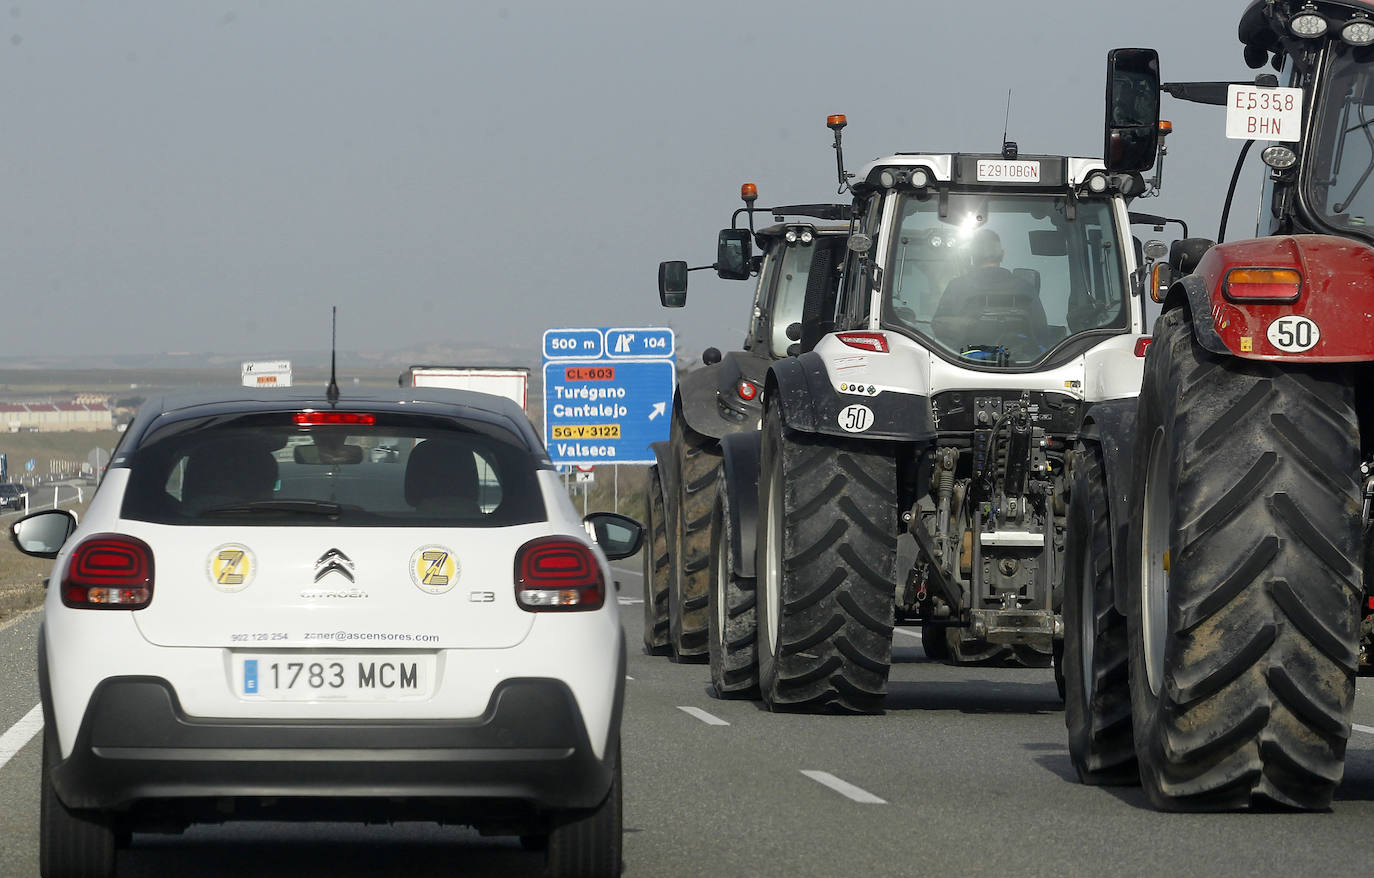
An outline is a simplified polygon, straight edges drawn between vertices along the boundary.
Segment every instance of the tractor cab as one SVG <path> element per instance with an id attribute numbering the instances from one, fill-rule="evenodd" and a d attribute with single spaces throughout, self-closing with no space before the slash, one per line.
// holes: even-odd
<path id="1" fill-rule="evenodd" d="M 1309 2 L 1305 0 L 1255 0 L 1245 9 L 1238 30 L 1248 64 L 1259 72 L 1253 82 L 1160 82 L 1158 54 L 1149 49 L 1117 49 L 1109 57 L 1107 140 L 1108 167 L 1115 171 L 1142 171 L 1155 164 L 1160 92 L 1182 100 L 1225 107 L 1227 137 L 1244 141 L 1233 175 L 1232 191 L 1248 155 L 1257 142 L 1265 144 L 1259 153 L 1267 169 L 1257 233 L 1261 235 L 1328 234 L 1374 243 L 1374 63 L 1374 2 Z M 1217 240 L 1225 239 L 1226 219 L 1224 215 Z"/>
<path id="2" fill-rule="evenodd" d="M 1130 221 L 1122 189 L 1133 191 L 1137 178 L 1114 179 L 1098 159 L 1018 154 L 1013 143 L 1000 154 L 900 154 L 874 161 L 857 175 L 852 186 L 865 234 L 854 238 L 837 320 L 844 329 L 885 329 L 904 335 L 943 360 L 960 367 L 1024 370 L 1062 365 L 1109 336 L 1139 332 L 1139 317 L 1132 314 Z"/>

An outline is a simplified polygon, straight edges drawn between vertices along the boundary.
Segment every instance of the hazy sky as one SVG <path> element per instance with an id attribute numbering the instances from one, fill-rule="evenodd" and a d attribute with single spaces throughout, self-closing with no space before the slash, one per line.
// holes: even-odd
<path id="1" fill-rule="evenodd" d="M 684 350 L 739 344 L 751 289 L 696 271 L 685 311 L 660 309 L 654 283 L 661 258 L 708 264 L 744 180 L 758 183 L 762 204 L 834 199 L 834 160 L 825 115 L 847 113 L 846 155 L 851 171 L 877 155 L 901 151 L 997 151 L 1011 87 L 1010 135 L 1025 152 L 1100 154 L 1105 55 L 1113 45 L 1158 47 L 1166 79 L 1247 78 L 1235 32 L 1244 0 L 897 2 L 513 2 L 505 3 L 300 0 L 261 2 L 40 2 L 0 4 L 0 249 L 7 330 L 0 356 L 75 350 L 114 354 L 153 351 L 229 352 L 268 356 L 283 350 L 325 349 L 328 306 L 340 305 L 340 347 L 370 351 L 507 337 L 535 348 L 543 329 L 557 326 L 672 325 Z M 1223 111 L 1165 99 L 1165 116 L 1175 121 L 1163 198 L 1136 202 L 1137 209 L 1183 216 L 1212 237 L 1239 142 L 1223 139 Z M 1253 232 L 1258 162 L 1244 180 L 1231 234 Z"/>

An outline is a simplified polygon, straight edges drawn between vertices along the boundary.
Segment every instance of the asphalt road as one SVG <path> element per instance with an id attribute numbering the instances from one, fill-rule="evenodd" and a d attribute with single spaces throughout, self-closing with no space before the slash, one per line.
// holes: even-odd
<path id="1" fill-rule="evenodd" d="M 33 512 L 46 508 L 54 508 L 60 506 L 67 506 L 89 498 L 94 490 L 94 486 L 69 482 L 57 482 L 29 488 L 29 512 Z M 26 514 L 24 509 L 0 509 L 0 520 L 8 519 L 12 521 Z"/>
<path id="2" fill-rule="evenodd" d="M 1363 875 L 1369 872 L 1368 828 L 1374 820 L 1374 678 L 1361 679 L 1344 781 L 1331 812 L 1170 815 L 1149 811 L 1139 790 L 1091 788 L 1077 784 L 1066 753 L 1063 717 L 1049 671 L 961 669 L 927 661 L 913 632 L 898 633 L 886 716 L 816 717 L 768 714 L 753 702 L 722 702 L 709 697 L 707 669 L 642 655 L 638 572 L 622 571 L 622 609 L 630 657 L 624 737 L 626 875 L 675 876 L 1102 875 Z M 119 857 L 120 876 L 331 876 L 537 876 L 541 861 L 509 840 L 425 824 L 366 827 L 324 824 L 241 824 L 197 828 L 183 836 L 139 836 Z M 33 649 L 41 614 L 36 611 L 1 628 L 0 632 L 0 877 L 37 875 L 39 740 L 21 724 L 37 701 Z"/>

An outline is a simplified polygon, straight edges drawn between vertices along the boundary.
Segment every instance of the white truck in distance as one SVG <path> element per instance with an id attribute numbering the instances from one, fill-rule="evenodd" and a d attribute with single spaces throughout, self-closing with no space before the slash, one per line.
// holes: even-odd
<path id="1" fill-rule="evenodd" d="M 401 375 L 398 382 L 400 386 L 453 388 L 483 392 L 504 397 L 513 401 L 528 413 L 527 399 L 529 380 L 529 369 L 522 367 L 470 367 L 423 365 L 412 365 Z"/>

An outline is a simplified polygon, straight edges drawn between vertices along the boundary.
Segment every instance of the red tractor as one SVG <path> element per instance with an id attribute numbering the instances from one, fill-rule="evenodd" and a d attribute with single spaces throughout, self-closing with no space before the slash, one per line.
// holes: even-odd
<path id="1" fill-rule="evenodd" d="M 1252 0 L 1240 20 L 1239 36 L 1251 69 L 1272 68 L 1251 82 L 1160 84 L 1158 54 L 1149 49 L 1117 49 L 1109 55 L 1106 140 L 1108 169 L 1127 174 L 1148 170 L 1156 160 L 1161 90 L 1177 98 L 1226 106 L 1228 136 L 1245 140 L 1232 180 L 1232 192 L 1254 140 L 1270 141 L 1261 154 L 1266 170 L 1257 238 L 1224 243 L 1228 198 L 1217 242 L 1181 241 L 1151 279 L 1152 296 L 1164 306 L 1148 350 L 1134 432 L 1079 444 L 1071 494 L 1065 580 L 1066 717 L 1073 763 L 1084 783 L 1141 783 L 1155 808 L 1204 811 L 1262 806 L 1326 809 L 1341 779 L 1361 651 L 1361 628 L 1369 610 L 1371 455 L 1374 450 L 1374 58 L 1374 1 Z"/>

